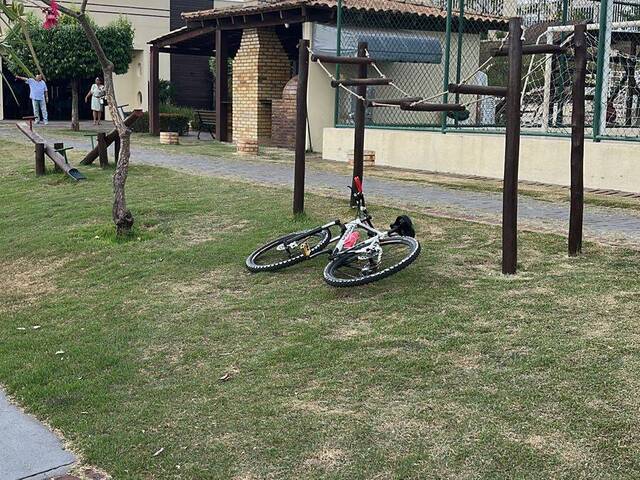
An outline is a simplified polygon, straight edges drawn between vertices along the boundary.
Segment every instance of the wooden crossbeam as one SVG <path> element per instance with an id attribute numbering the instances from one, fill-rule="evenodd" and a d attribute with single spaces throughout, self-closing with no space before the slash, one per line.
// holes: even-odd
<path id="1" fill-rule="evenodd" d="M 523 45 L 522 50 L 522 55 L 543 54 L 559 54 L 566 53 L 568 49 L 566 47 L 558 45 L 540 44 L 530 44 L 528 45 Z M 491 50 L 491 55 L 495 57 L 508 56 L 509 48 L 508 44 L 498 48 Z"/>
<path id="2" fill-rule="evenodd" d="M 413 103 L 422 100 L 422 97 L 405 97 L 401 98 L 375 99 L 370 99 L 366 102 L 368 107 L 384 107 L 388 105 L 400 105 L 404 103 Z"/>
<path id="3" fill-rule="evenodd" d="M 389 85 L 393 80 L 386 78 L 363 78 L 361 79 L 352 79 L 332 80 L 330 85 L 334 88 L 341 86 L 378 86 Z"/>
<path id="4" fill-rule="evenodd" d="M 311 61 L 332 64 L 346 64 L 369 65 L 373 63 L 373 59 L 366 57 L 354 57 L 332 56 L 327 55 L 311 54 Z"/>
<path id="5" fill-rule="evenodd" d="M 402 103 L 401 106 L 401 110 L 409 111 L 432 112 L 440 112 L 461 111 L 465 111 L 465 107 L 459 104 L 439 103 L 421 103 L 413 105 L 410 103 Z"/>
<path id="6" fill-rule="evenodd" d="M 477 85 L 457 84 L 449 84 L 448 89 L 450 93 L 464 94 L 477 95 L 484 95 L 502 97 L 506 97 L 507 93 L 507 88 L 498 86 L 481 86 Z"/>

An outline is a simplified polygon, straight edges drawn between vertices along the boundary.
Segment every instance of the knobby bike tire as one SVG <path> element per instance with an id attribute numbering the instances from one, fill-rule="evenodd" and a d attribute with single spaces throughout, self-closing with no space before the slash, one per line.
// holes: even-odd
<path id="1" fill-rule="evenodd" d="M 299 263 L 309 258 L 300 251 L 299 254 L 279 261 L 263 264 L 258 263 L 261 256 L 273 251 L 289 239 L 293 237 L 305 233 L 303 232 L 297 232 L 283 236 L 268 243 L 254 251 L 246 260 L 246 266 L 249 271 L 253 272 L 276 271 Z M 331 232 L 327 229 L 322 230 L 311 234 L 298 240 L 299 244 L 307 239 L 316 236 L 320 241 L 309 250 L 312 255 L 325 248 L 331 240 Z"/>
<path id="2" fill-rule="evenodd" d="M 349 279 L 340 278 L 336 277 L 335 273 L 338 268 L 356 259 L 358 255 L 352 254 L 348 254 L 342 255 L 333 260 L 325 267 L 324 274 L 325 281 L 330 285 L 336 287 L 346 287 L 363 285 L 377 281 L 390 276 L 402 270 L 415 261 L 419 255 L 421 250 L 421 245 L 417 240 L 411 237 L 397 236 L 381 240 L 380 244 L 383 248 L 383 256 L 384 254 L 384 245 L 397 244 L 402 244 L 408 247 L 408 254 L 400 261 L 380 271 L 362 277 Z"/>

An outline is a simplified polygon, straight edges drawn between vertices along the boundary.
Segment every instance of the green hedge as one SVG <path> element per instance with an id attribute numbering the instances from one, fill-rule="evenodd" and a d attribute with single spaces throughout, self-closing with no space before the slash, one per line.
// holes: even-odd
<path id="1" fill-rule="evenodd" d="M 190 122 L 193 129 L 197 129 L 197 123 L 192 109 L 183 107 L 178 107 L 170 105 L 160 105 L 160 131 L 166 131 L 177 132 L 180 136 L 188 134 Z M 148 112 L 144 112 L 142 117 L 133 125 L 132 130 L 138 133 L 147 133 L 149 130 L 149 117 Z"/>

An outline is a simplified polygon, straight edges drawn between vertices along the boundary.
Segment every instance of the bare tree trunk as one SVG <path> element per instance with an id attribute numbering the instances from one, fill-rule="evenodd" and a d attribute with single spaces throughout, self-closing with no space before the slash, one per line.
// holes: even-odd
<path id="1" fill-rule="evenodd" d="M 77 79 L 73 79 L 71 83 L 72 95 L 72 110 L 71 129 L 74 131 L 80 131 L 79 118 L 79 82 Z"/>
<path id="2" fill-rule="evenodd" d="M 127 209 L 125 189 L 130 158 L 130 145 L 131 131 L 125 124 L 118 109 L 113 80 L 114 65 L 107 57 L 89 20 L 85 14 L 89 0 L 82 0 L 79 12 L 59 4 L 60 11 L 76 19 L 83 29 L 87 38 L 95 52 L 102 67 L 106 92 L 106 100 L 111 115 L 121 140 L 121 146 L 120 155 L 117 161 L 113 181 L 114 201 L 112 211 L 112 217 L 116 227 L 117 236 L 129 235 L 134 223 L 134 218 L 131 212 Z M 51 6 L 51 0 L 42 0 L 46 5 Z"/>
<path id="3" fill-rule="evenodd" d="M 79 14 L 78 20 L 94 49 L 103 68 L 104 81 L 106 92 L 106 100 L 111 115 L 121 140 L 121 146 L 120 155 L 117 161 L 113 181 L 114 201 L 112 209 L 112 217 L 116 227 L 116 235 L 125 236 L 130 233 L 134 223 L 134 218 L 131 212 L 127 207 L 125 191 L 130 157 L 130 145 L 131 131 L 125 124 L 118 109 L 113 80 L 114 65 L 106 56 L 100 44 L 90 23 L 84 14 Z"/>

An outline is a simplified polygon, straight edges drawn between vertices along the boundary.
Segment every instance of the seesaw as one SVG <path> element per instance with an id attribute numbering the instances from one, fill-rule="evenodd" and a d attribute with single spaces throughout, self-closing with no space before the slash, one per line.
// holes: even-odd
<path id="1" fill-rule="evenodd" d="M 45 155 L 51 159 L 57 168 L 76 181 L 87 179 L 82 173 L 68 163 L 66 156 L 66 152 L 69 148 L 64 148 L 62 144 L 55 144 L 60 146 L 59 148 L 46 142 L 44 138 L 34 131 L 31 126 L 24 122 L 16 124 L 17 128 L 35 144 L 35 153 L 36 175 L 43 175 L 45 172 Z"/>

